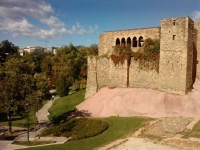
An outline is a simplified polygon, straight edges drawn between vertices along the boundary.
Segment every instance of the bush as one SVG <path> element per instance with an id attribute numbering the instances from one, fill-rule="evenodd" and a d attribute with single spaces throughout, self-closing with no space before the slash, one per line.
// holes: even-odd
<path id="1" fill-rule="evenodd" d="M 70 141 L 71 140 L 77 140 L 86 138 L 95 136 L 102 133 L 107 129 L 108 129 L 109 125 L 108 123 L 99 119 L 80 118 L 79 119 L 75 118 L 73 119 L 71 119 L 66 122 L 55 125 L 45 130 L 41 133 L 41 136 L 49 136 L 53 135 L 56 136 L 60 136 L 71 137 Z"/>

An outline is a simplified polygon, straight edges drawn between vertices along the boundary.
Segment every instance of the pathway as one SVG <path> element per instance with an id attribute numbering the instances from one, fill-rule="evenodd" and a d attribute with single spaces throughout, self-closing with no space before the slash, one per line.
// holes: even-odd
<path id="1" fill-rule="evenodd" d="M 49 115 L 48 109 L 49 111 L 49 109 L 52 105 L 55 100 L 59 99 L 59 97 L 55 97 L 55 99 L 53 101 L 51 100 L 48 101 L 36 114 L 38 121 L 39 124 L 44 123 L 49 123 L 49 120 L 47 116 Z"/>
<path id="2" fill-rule="evenodd" d="M 35 137 L 35 135 L 37 135 L 41 133 L 41 132 L 50 122 L 47 116 L 49 115 L 48 109 L 49 109 L 55 100 L 56 100 L 60 97 L 55 97 L 54 101 L 51 100 L 50 100 L 38 111 L 36 115 L 37 115 L 39 126 L 39 130 L 35 131 L 37 132 L 31 131 L 29 133 L 29 140 L 32 141 L 36 140 L 37 141 L 53 141 L 54 143 L 47 145 L 61 144 L 67 141 L 68 139 L 64 137 Z M 27 146 L 18 145 L 14 144 L 11 143 L 14 141 L 1 141 L 0 144 L 0 149 L 3 150 L 11 150 L 18 149 L 27 148 Z M 26 141 L 27 139 L 27 132 L 26 132 L 22 134 L 15 139 L 15 141 Z M 36 146 L 32 146 L 34 147 L 38 147 L 38 145 Z"/>

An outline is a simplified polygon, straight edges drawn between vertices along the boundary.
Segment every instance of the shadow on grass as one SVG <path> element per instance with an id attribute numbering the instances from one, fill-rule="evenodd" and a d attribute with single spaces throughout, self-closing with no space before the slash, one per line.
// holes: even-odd
<path id="1" fill-rule="evenodd" d="M 0 113 L 0 122 L 7 122 L 8 120 L 6 114 Z M 14 118 L 13 116 L 12 121 L 17 121 L 23 119 L 24 119 L 24 117 L 19 115 L 14 115 Z"/>
<path id="2" fill-rule="evenodd" d="M 55 117 L 55 116 L 52 118 L 50 118 L 50 121 L 55 124 L 62 122 L 60 121 L 65 121 L 67 119 L 81 117 L 87 117 L 91 116 L 91 113 L 89 113 L 86 111 L 79 111 L 75 109 L 70 111 L 69 111 L 60 115 Z"/>

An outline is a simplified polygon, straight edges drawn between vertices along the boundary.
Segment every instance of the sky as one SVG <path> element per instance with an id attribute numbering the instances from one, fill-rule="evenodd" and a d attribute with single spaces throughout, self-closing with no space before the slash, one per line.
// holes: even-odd
<path id="1" fill-rule="evenodd" d="M 16 46 L 23 48 L 27 46 L 40 46 L 44 47 L 49 46 L 53 46 L 58 47 L 64 45 L 68 45 L 71 43 L 76 46 L 80 45 L 89 46 L 92 44 L 98 44 L 98 39 L 99 35 L 106 31 L 120 30 L 140 28 L 153 27 L 160 26 L 160 22 L 162 18 L 171 18 L 182 17 L 188 15 L 196 22 L 200 22 L 200 0 L 0 0 L 0 42 L 4 40 L 8 40 Z"/>

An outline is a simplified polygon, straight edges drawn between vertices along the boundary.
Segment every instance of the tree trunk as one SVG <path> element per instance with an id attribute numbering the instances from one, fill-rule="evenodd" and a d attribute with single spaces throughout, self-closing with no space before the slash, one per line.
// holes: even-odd
<path id="1" fill-rule="evenodd" d="M 129 74 L 130 66 L 131 58 L 129 53 L 127 61 L 127 89 L 129 86 Z"/>
<path id="2" fill-rule="evenodd" d="M 9 132 L 12 133 L 12 118 L 9 113 L 7 113 L 8 123 L 9 128 Z"/>

